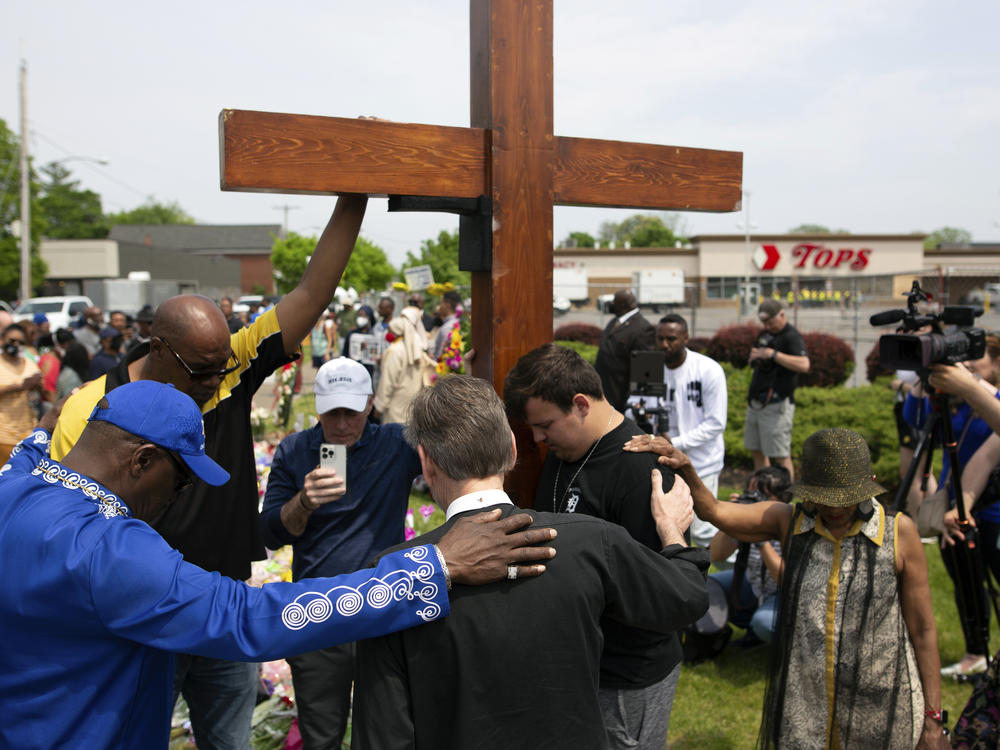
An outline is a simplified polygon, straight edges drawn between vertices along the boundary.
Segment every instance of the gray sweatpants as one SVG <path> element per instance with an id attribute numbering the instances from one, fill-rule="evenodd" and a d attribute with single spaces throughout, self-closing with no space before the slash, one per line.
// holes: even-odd
<path id="1" fill-rule="evenodd" d="M 665 750 L 672 704 L 678 683 L 681 667 L 680 662 L 663 680 L 647 687 L 636 689 L 599 689 L 599 703 L 604 720 L 609 750 Z"/>

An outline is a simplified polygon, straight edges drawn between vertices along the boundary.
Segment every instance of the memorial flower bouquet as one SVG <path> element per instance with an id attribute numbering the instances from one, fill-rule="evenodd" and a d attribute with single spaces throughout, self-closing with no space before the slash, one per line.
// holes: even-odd
<path id="1" fill-rule="evenodd" d="M 442 376 L 456 374 L 464 374 L 465 370 L 463 356 L 463 339 L 459 325 L 456 324 L 449 336 L 448 342 L 438 362 L 436 369 L 438 376 Z"/>
<path id="2" fill-rule="evenodd" d="M 283 426 L 287 429 L 289 425 L 294 388 L 298 369 L 298 361 L 294 361 L 284 365 L 276 374 L 277 382 L 275 388 L 276 396 L 275 413 L 277 417 L 278 424 Z"/>

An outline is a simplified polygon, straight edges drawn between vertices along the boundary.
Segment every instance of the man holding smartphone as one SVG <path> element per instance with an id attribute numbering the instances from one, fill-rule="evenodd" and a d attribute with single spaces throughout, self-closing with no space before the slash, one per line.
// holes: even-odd
<path id="1" fill-rule="evenodd" d="M 364 365 L 342 356 L 325 363 L 317 372 L 314 387 L 318 423 L 309 429 L 287 436 L 275 451 L 260 518 L 265 542 L 271 549 L 293 544 L 292 580 L 350 572 L 368 564 L 377 553 L 404 540 L 404 520 L 412 480 L 421 472 L 418 454 L 404 441 L 402 424 L 375 425 L 367 421 L 374 399 L 371 379 Z M 354 643 L 306 653 L 289 659 L 294 683 L 300 731 L 306 748 L 339 748 L 346 729 L 354 670 Z M 346 474 L 332 467 L 346 453 Z M 329 469 L 325 457 L 321 463 L 321 451 L 331 458 Z"/>

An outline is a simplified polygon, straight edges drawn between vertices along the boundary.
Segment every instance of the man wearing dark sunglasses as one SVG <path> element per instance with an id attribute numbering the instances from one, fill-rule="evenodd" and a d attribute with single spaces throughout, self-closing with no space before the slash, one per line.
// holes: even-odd
<path id="1" fill-rule="evenodd" d="M 207 454 L 231 473 L 232 480 L 217 490 L 198 480 L 150 523 L 189 562 L 240 581 L 249 578 L 251 561 L 266 557 L 258 519 L 258 492 L 249 418 L 253 395 L 267 376 L 294 358 L 302 341 L 329 304 L 357 238 L 367 201 L 366 196 L 341 196 L 298 285 L 249 326 L 231 334 L 222 311 L 210 298 L 184 294 L 164 301 L 155 312 L 149 342 L 134 348 L 115 370 L 85 386 L 66 403 L 52 440 L 51 455 L 56 461 L 65 456 L 80 435 L 95 404 L 111 389 L 130 381 L 151 380 L 172 384 L 196 401 L 204 416 Z M 199 749 L 248 747 L 251 717 L 256 698 L 257 675 L 255 665 L 179 655 L 176 663 L 175 692 L 183 692 L 191 710 L 192 723 Z"/>

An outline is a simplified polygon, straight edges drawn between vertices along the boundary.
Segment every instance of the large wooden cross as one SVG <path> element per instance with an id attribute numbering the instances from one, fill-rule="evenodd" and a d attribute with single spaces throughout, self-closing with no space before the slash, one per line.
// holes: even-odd
<path id="1" fill-rule="evenodd" d="M 736 152 L 555 136 L 553 132 L 553 0 L 470 0 L 471 54 L 471 127 L 464 128 L 225 109 L 220 115 L 221 181 L 222 190 L 317 194 L 358 193 L 467 200 L 461 227 L 462 263 L 472 274 L 472 345 L 478 351 L 473 373 L 492 381 L 500 393 L 504 376 L 522 354 L 552 339 L 553 204 L 719 212 L 740 210 L 743 154 Z"/>

